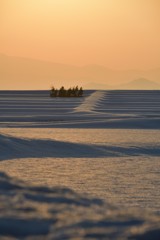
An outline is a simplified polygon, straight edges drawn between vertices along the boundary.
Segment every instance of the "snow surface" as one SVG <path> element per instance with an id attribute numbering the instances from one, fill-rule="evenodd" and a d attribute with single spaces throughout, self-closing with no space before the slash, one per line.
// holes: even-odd
<path id="1" fill-rule="evenodd" d="M 119 132 L 119 139 L 114 132 L 110 134 L 114 134 L 113 140 L 108 131 L 107 131 L 99 138 L 102 142 L 96 142 L 99 141 L 94 139 L 92 143 L 90 138 L 87 142 L 81 140 L 88 131 L 86 130 L 81 132 L 82 136 L 76 139 L 71 132 L 65 133 L 71 136 L 67 138 L 70 140 L 62 140 L 63 135 L 58 137 L 56 132 L 48 130 L 49 134 L 47 139 L 43 138 L 45 135 L 44 131 L 39 130 L 39 134 L 37 134 L 37 139 L 34 135 L 34 129 L 27 129 L 27 131 L 21 129 L 21 132 L 18 129 L 19 135 L 25 135 L 28 137 L 15 137 L 16 131 L 12 133 L 14 134 L 9 133 L 10 129 L 2 129 L 0 136 L 0 160 L 7 160 L 19 158 L 41 158 L 45 157 L 60 158 L 92 158 L 115 157 L 140 156 L 156 157 L 160 157 L 160 131 L 152 131 L 149 135 L 149 132 L 144 132 L 145 135 L 142 139 L 143 133 L 141 134 L 132 133 L 131 137 L 141 138 L 130 142 L 129 141 L 123 142 L 122 134 L 130 134 L 127 132 Z M 109 140 L 104 139 L 103 142 L 101 138 L 108 134 Z M 96 135 L 96 130 L 87 134 L 92 134 L 92 139 L 94 136 L 94 132 Z M 59 135 L 63 132 L 59 130 L 58 133 Z M 33 138 L 29 137 L 32 133 Z M 115 136 L 117 140 L 113 141 Z M 145 137 L 150 138 L 145 140 L 144 139 Z M 59 139 L 55 140 L 57 136 Z M 98 132 L 96 137 L 98 138 Z M 154 134 L 152 138 L 151 137 L 152 134 Z M 78 132 L 75 133 L 78 135 Z M 118 143 L 115 142 L 118 141 Z"/>
<path id="2" fill-rule="evenodd" d="M 151 210 L 153 212 L 160 212 L 160 193 L 159 188 L 160 182 L 159 175 L 160 163 L 159 159 L 160 155 L 160 130 L 114 129 L 53 129 L 47 128 L 43 129 L 37 128 L 2 128 L 0 136 L 0 171 L 4 171 L 11 176 L 21 179 L 30 184 L 52 186 L 65 186 L 74 189 L 76 192 L 89 194 L 91 196 L 95 196 L 113 203 L 117 206 L 138 207 Z"/>
<path id="3" fill-rule="evenodd" d="M 160 149 L 159 142 L 153 142 L 152 144 L 150 139 L 140 145 L 132 145 L 133 142 L 131 138 L 128 144 L 124 143 L 120 145 L 113 144 L 89 143 L 61 140 L 63 139 L 50 139 L 30 138 L 22 136 L 16 136 L 8 131 L 6 127 L 14 127 L 18 128 L 29 127 L 40 129 L 45 128 L 95 128 L 100 129 L 111 128 L 132 129 L 144 129 L 148 131 L 154 130 L 158 136 L 160 127 L 160 91 L 89 91 L 85 92 L 85 96 L 81 98 L 50 98 L 48 92 L 44 91 L 31 91 L 29 92 L 8 91 L 4 92 L 0 92 L 0 125 L 1 129 L 0 138 L 0 168 L 3 162 L 8 162 L 20 160 L 26 158 L 26 161 L 31 158 L 38 159 L 52 158 L 53 160 L 63 158 L 81 159 L 84 158 L 98 161 L 101 159 L 113 158 L 122 160 L 122 164 L 127 164 L 127 160 L 132 162 L 133 157 L 140 156 L 143 161 L 142 168 L 146 165 L 144 156 L 150 157 L 149 161 L 156 159 L 160 156 Z M 2 172 L 0 174 L 0 239 L 10 240 L 25 239 L 50 239 L 61 240 L 70 239 L 74 240 L 89 239 L 112 239 L 123 240 L 127 239 L 146 240 L 160 240 L 160 216 L 141 209 L 120 208 L 96 198 L 87 197 L 68 188 L 40 186 L 34 186 L 13 178 Z M 156 165 L 147 180 L 153 179 L 152 187 L 159 183 L 158 178 L 152 179 L 152 176 L 158 176 L 159 172 Z M 137 164 L 131 173 L 127 169 L 127 174 L 135 175 L 134 171 L 137 168 Z M 159 188 L 156 188 L 157 195 L 153 196 L 158 201 Z M 125 156 L 130 158 L 123 162 Z M 28 135 L 32 131 L 28 129 Z M 131 187 L 131 198 L 133 193 Z M 93 165 L 90 161 L 89 166 Z M 114 171 L 114 180 L 116 175 Z M 141 188 L 146 187 L 142 185 Z"/>
<path id="4" fill-rule="evenodd" d="M 14 240 L 21 239 L 44 239 L 61 240 L 70 239 L 74 240 L 95 239 L 111 239 L 118 240 L 122 239 L 147 240 L 159 240 L 160 232 L 160 216 L 138 210 L 122 209 L 118 209 L 110 204 L 106 203 L 99 199 L 91 198 L 86 197 L 66 188 L 49 188 L 40 186 L 36 187 L 30 186 L 10 177 L 3 173 L 0 173 L 0 239 Z"/>
<path id="5" fill-rule="evenodd" d="M 160 129 L 160 91 L 85 91 L 84 97 L 78 98 L 49 98 L 49 92 L 45 91 L 5 91 L 0 91 L 0 127 L 42 127 L 75 128 L 123 128 L 156 129 Z"/>

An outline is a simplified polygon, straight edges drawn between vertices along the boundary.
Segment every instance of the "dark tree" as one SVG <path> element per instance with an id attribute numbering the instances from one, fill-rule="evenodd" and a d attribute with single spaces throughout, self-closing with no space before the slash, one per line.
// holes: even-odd
<path id="1" fill-rule="evenodd" d="M 78 95 L 79 97 L 83 96 L 83 91 L 82 87 L 81 87 L 78 92 Z"/>
<path id="2" fill-rule="evenodd" d="M 82 86 L 79 90 L 78 86 L 71 88 L 70 88 L 66 90 L 63 85 L 59 90 L 54 88 L 54 87 L 51 88 L 50 95 L 52 97 L 82 97 L 83 95 L 83 91 Z"/>

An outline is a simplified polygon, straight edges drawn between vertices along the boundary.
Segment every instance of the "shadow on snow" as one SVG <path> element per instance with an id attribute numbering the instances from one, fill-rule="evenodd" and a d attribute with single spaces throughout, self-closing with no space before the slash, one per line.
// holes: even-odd
<path id="1" fill-rule="evenodd" d="M 65 142 L 53 140 L 43 139 L 45 140 L 33 139 L 26 139 L 18 138 L 6 135 L 0 135 L 0 160 L 7 160 L 17 158 L 42 158 L 46 157 L 63 158 L 97 158 L 112 157 L 139 156 L 143 155 L 150 156 L 160 156 L 160 146 L 143 145 L 138 147 L 136 146 L 110 146 L 91 144 L 73 143 L 69 142 Z"/>

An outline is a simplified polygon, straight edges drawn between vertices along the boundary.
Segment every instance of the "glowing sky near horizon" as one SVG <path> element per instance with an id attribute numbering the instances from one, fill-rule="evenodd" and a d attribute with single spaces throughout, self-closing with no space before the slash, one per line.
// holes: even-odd
<path id="1" fill-rule="evenodd" d="M 122 69 L 139 68 L 144 69 L 160 67 L 160 0 L 0 0 L 0 37 L 1 41 L 0 48 L 0 52 L 5 54 L 47 60 L 60 63 L 76 65 L 97 64 L 106 66 L 115 69 Z"/>

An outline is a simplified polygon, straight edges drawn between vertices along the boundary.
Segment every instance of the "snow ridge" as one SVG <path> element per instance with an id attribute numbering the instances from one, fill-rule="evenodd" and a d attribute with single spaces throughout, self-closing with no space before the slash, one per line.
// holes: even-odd
<path id="1" fill-rule="evenodd" d="M 13 136 L 5 135 L 0 134 L 0 161 L 19 158 L 41 158 L 46 157 L 67 158 L 65 157 L 74 158 L 85 158 L 83 157 L 92 158 L 116 157 L 135 156 L 154 156 L 152 157 L 160 156 L 160 144 L 155 145 L 150 143 L 146 145 L 141 144 L 139 147 L 127 145 L 118 145 L 106 144 L 108 145 L 100 144 L 94 144 L 76 143 L 65 141 L 60 141 L 49 139 L 36 139 L 18 138 Z M 63 151 L 60 150 L 63 149 Z"/>
<path id="2" fill-rule="evenodd" d="M 95 107 L 96 107 L 99 102 L 99 101 L 103 100 L 106 93 L 105 91 L 97 91 L 93 93 L 88 97 L 87 97 L 83 103 L 74 109 L 78 112 L 88 112 L 93 111 Z"/>

